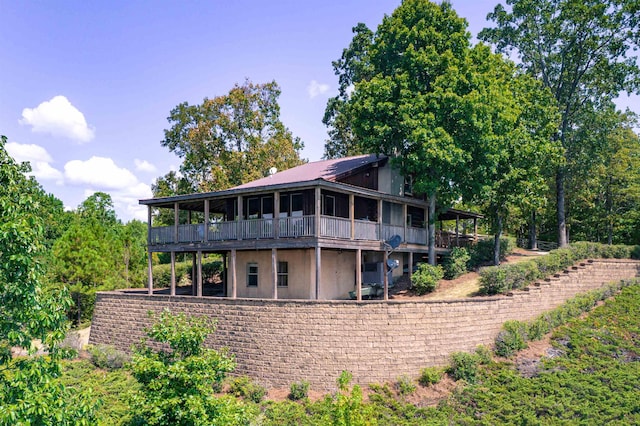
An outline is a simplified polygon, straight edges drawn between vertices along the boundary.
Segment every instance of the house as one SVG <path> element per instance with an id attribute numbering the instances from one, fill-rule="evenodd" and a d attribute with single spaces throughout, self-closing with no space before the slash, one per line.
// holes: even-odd
<path id="1" fill-rule="evenodd" d="M 222 296 L 233 298 L 310 299 L 348 299 L 350 291 L 358 301 L 363 296 L 360 284 L 383 287 L 386 299 L 388 286 L 403 273 L 411 274 L 412 268 L 428 254 L 427 236 L 428 210 L 426 201 L 412 193 L 411 183 L 393 169 L 387 157 L 370 154 L 308 163 L 249 183 L 220 191 L 141 200 L 140 204 L 148 206 L 149 294 L 153 294 L 153 281 L 151 273 L 151 256 L 153 252 L 170 252 L 174 272 L 176 252 L 193 254 L 195 277 L 192 294 L 203 296 L 202 257 L 209 253 L 222 254 L 224 267 Z M 456 221 L 456 234 L 438 233 L 436 250 L 440 255 L 448 252 L 451 246 L 476 237 L 478 214 L 450 209 L 437 219 Z M 174 224 L 170 226 L 152 226 L 153 212 L 157 209 L 171 209 L 174 213 Z M 460 220 L 473 221 L 473 236 L 462 235 L 457 231 Z M 175 273 L 172 273 L 171 294 L 175 294 Z M 386 274 L 387 266 L 402 265 Z"/>

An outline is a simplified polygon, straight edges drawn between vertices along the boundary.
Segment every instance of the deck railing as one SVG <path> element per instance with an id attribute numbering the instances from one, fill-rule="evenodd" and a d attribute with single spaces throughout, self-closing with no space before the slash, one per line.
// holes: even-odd
<path id="1" fill-rule="evenodd" d="M 315 223 L 317 218 L 313 215 L 290 217 L 253 219 L 237 221 L 217 222 L 209 224 L 207 235 L 203 224 L 197 224 L 177 225 L 177 243 L 192 243 L 236 240 L 269 239 L 276 237 L 276 225 L 278 229 L 277 237 L 283 238 L 312 237 L 316 235 Z M 427 230 L 423 228 L 406 227 L 362 220 L 354 220 L 353 239 L 360 240 L 375 241 L 388 240 L 395 235 L 400 235 L 403 242 L 415 244 L 427 244 Z M 352 235 L 352 221 L 348 218 L 328 216 L 322 215 L 320 219 L 320 236 L 324 237 L 350 240 Z M 150 228 L 149 240 L 150 244 L 155 245 L 170 244 L 175 243 L 176 231 L 175 226 L 164 226 Z M 444 242 L 439 237 L 439 243 Z"/>
<path id="2" fill-rule="evenodd" d="M 320 232 L 321 236 L 345 239 L 351 239 L 351 220 L 347 218 L 343 218 L 328 216 L 321 216 L 320 228 Z"/>

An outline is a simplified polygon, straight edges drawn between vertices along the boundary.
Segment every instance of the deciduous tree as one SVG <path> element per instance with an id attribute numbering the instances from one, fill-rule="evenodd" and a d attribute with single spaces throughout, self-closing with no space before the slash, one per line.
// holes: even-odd
<path id="1" fill-rule="evenodd" d="M 168 119 L 171 126 L 165 133 L 165 137 L 161 144 L 183 159 L 180 171 L 190 190 L 209 191 L 224 189 L 266 176 L 272 167 L 282 170 L 302 164 L 299 154 L 304 145 L 299 138 L 295 138 L 280 120 L 280 108 L 278 104 L 280 89 L 275 81 L 263 84 L 255 84 L 247 80 L 241 85 L 236 84 L 227 95 L 205 98 L 201 104 L 191 105 L 186 102 L 180 104 L 172 110 Z"/>
<path id="2" fill-rule="evenodd" d="M 74 396 L 54 379 L 60 374 L 59 360 L 65 355 L 59 346 L 68 328 L 65 311 L 70 304 L 68 293 L 63 289 L 55 294 L 43 290 L 44 272 L 39 260 L 43 247 L 42 243 L 44 226 L 40 216 L 38 199 L 42 196 L 42 191 L 35 180 L 26 178 L 24 174 L 30 170 L 27 162 L 19 165 L 5 152 L 6 137 L 0 136 L 0 424 L 58 424 L 62 425 L 89 424 L 95 419 L 93 406 L 79 396 Z M 36 355 L 32 342 L 39 338 L 48 352 L 48 356 Z M 29 356 L 12 360 L 11 348 L 20 348 L 27 351 Z"/>
<path id="3" fill-rule="evenodd" d="M 585 108 L 596 110 L 612 101 L 623 91 L 637 91 L 640 86 L 640 68 L 635 57 L 630 54 L 640 46 L 640 3 L 634 0 L 507 0 L 508 9 L 500 3 L 488 17 L 497 27 L 484 29 L 478 37 L 494 44 L 500 52 L 516 54 L 523 68 L 542 82 L 554 95 L 561 117 L 555 138 L 560 141 L 565 151 L 566 162 L 556 169 L 556 184 L 558 241 L 561 246 L 568 244 L 566 224 L 566 178 L 575 151 L 584 148 L 575 136 L 580 116 Z"/>

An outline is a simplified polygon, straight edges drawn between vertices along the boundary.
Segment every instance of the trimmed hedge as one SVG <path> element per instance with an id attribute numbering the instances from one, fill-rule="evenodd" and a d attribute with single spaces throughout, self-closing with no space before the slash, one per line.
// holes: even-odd
<path id="1" fill-rule="evenodd" d="M 521 289 L 537 280 L 553 275 L 573 265 L 578 261 L 590 258 L 631 258 L 636 259 L 640 258 L 640 246 L 612 245 L 605 245 L 597 243 L 579 242 L 572 244 L 565 248 L 554 250 L 543 256 L 527 261 L 514 264 L 487 267 L 480 270 L 480 293 L 486 295 L 492 295 L 504 293 L 514 289 Z"/>

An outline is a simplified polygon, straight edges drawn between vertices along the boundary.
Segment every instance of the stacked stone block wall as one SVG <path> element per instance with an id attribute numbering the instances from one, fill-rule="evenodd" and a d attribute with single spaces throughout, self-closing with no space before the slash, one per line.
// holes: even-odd
<path id="1" fill-rule="evenodd" d="M 217 331 L 207 339 L 207 346 L 218 348 L 225 346 L 235 355 L 238 365 L 235 373 L 248 375 L 264 385 L 288 387 L 293 381 L 308 380 L 315 389 L 332 390 L 341 371 L 348 370 L 353 374 L 354 382 L 364 384 L 394 380 L 401 375 L 418 376 L 421 369 L 428 366 L 446 365 L 450 354 L 457 351 L 472 351 L 480 344 L 491 345 L 506 320 L 528 320 L 560 305 L 577 294 L 601 287 L 605 283 L 640 276 L 640 262 L 627 260 L 597 260 L 581 264 L 523 290 L 501 296 L 442 301 L 327 301 L 203 298 L 106 292 L 98 294 L 90 338 L 91 344 L 110 344 L 127 351 L 144 336 L 144 327 L 150 326 L 149 311 L 158 312 L 166 308 L 172 311 L 211 317 L 217 319 Z"/>

